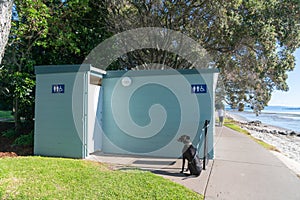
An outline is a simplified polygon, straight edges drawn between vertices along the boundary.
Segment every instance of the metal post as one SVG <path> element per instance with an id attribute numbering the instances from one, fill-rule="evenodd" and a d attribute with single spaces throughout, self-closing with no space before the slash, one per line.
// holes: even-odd
<path id="1" fill-rule="evenodd" d="M 207 132 L 210 121 L 211 120 L 205 120 L 204 127 L 203 126 L 204 130 L 204 149 L 203 164 L 203 170 L 207 169 L 206 168 L 206 166 L 208 162 L 208 146 L 207 142 L 208 144 Z"/>

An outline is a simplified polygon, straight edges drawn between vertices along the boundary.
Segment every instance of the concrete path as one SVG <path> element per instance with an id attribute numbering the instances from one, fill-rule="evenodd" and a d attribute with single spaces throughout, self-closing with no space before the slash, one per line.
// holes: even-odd
<path id="1" fill-rule="evenodd" d="M 246 136 L 225 127 L 217 129 L 216 142 L 215 148 L 216 152 L 215 158 L 205 194 L 205 199 L 209 200 L 214 199 L 228 199 L 232 200 L 236 199 L 275 200 L 284 200 L 282 199 L 296 200 L 300 200 L 300 179 L 277 158 L 271 153 Z"/>
<path id="2" fill-rule="evenodd" d="M 215 138 L 215 159 L 209 162 L 207 169 L 203 171 L 199 177 L 188 177 L 178 172 L 181 170 L 181 160 L 171 159 L 137 157 L 118 155 L 104 155 L 100 154 L 92 155 L 88 158 L 96 161 L 110 163 L 116 168 L 121 169 L 125 169 L 129 167 L 135 167 L 151 171 L 157 174 L 183 185 L 199 193 L 204 195 L 206 200 L 220 199 L 225 200 L 245 200 L 249 199 L 262 200 L 274 200 L 278 199 L 300 200 L 300 178 L 290 170 L 274 155 L 256 143 L 248 137 L 225 127 L 217 127 Z"/>

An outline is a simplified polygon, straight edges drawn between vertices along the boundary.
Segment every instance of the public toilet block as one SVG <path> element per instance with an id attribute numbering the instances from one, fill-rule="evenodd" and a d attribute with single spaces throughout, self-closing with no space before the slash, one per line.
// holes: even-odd
<path id="1" fill-rule="evenodd" d="M 102 102 L 98 100 L 101 93 L 101 85 L 102 75 L 106 72 L 88 65 L 60 65 L 54 66 L 35 66 L 36 80 L 35 124 L 34 139 L 34 154 L 38 155 L 62 157 L 84 158 L 90 153 L 101 149 L 101 125 L 96 123 L 97 117 L 101 119 L 101 110 L 95 110 L 95 107 L 102 107 L 97 105 Z"/>
<path id="2" fill-rule="evenodd" d="M 216 85 L 218 69 L 196 69 L 178 70 L 170 69 L 168 70 L 151 70 L 129 71 L 107 71 L 102 83 L 103 89 L 103 116 L 102 123 L 103 133 L 102 150 L 104 153 L 121 154 L 129 154 L 158 157 L 172 157 L 177 158 L 181 156 L 183 145 L 176 140 L 183 134 L 189 135 L 194 145 L 198 147 L 198 153 L 201 158 L 203 154 L 204 134 L 203 127 L 206 119 L 211 122 L 208 131 L 208 157 L 213 159 L 214 105 L 214 90 Z"/>
<path id="3" fill-rule="evenodd" d="M 88 65 L 81 66 L 76 65 L 60 66 L 36 66 L 36 99 L 35 122 L 34 153 L 38 155 L 83 158 L 94 152 L 100 151 L 105 154 L 120 154 L 175 158 L 180 157 L 183 144 L 176 140 L 183 134 L 189 135 L 193 143 L 198 149 L 199 158 L 203 157 L 204 132 L 203 127 L 206 120 L 210 121 L 207 136 L 208 158 L 214 158 L 213 142 L 214 124 L 214 109 L 215 89 L 218 71 L 217 69 L 158 70 L 124 71 L 103 71 Z"/>

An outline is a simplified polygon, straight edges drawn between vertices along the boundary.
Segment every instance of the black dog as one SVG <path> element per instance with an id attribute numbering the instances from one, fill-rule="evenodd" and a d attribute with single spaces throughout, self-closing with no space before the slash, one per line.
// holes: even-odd
<path id="1" fill-rule="evenodd" d="M 178 140 L 178 142 L 183 142 L 184 144 L 184 146 L 182 152 L 182 157 L 183 161 L 182 165 L 182 169 L 180 173 L 183 173 L 185 164 L 185 159 L 189 160 L 188 161 L 188 166 L 187 170 L 189 170 L 191 175 L 194 175 L 199 176 L 201 172 L 202 168 L 201 162 L 197 154 L 197 150 L 192 144 L 190 140 L 190 137 L 186 135 L 182 135 Z"/>

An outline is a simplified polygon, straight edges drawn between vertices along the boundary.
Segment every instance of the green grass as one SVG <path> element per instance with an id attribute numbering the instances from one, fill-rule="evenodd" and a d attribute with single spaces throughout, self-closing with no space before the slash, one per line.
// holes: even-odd
<path id="1" fill-rule="evenodd" d="M 13 114 L 12 116 L 11 111 L 0 111 L 0 118 L 7 119 L 13 119 Z"/>
<path id="2" fill-rule="evenodd" d="M 275 151 L 279 152 L 279 150 L 275 147 L 274 146 L 267 143 L 263 141 L 252 136 L 251 135 L 247 130 L 241 128 L 235 121 L 231 120 L 225 119 L 225 121 L 224 125 L 229 128 L 236 131 L 244 134 L 248 136 L 256 142 L 265 148 L 269 150 Z"/>
<path id="3" fill-rule="evenodd" d="M 231 123 L 226 123 L 225 121 L 224 125 L 229 128 L 236 131 L 247 135 L 250 136 L 250 133 L 247 131 L 243 129 L 239 126 L 237 124 L 230 122 Z"/>
<path id="4" fill-rule="evenodd" d="M 25 199 L 89 199 L 149 199 L 203 199 L 203 196 L 196 193 L 180 185 L 148 172 L 137 170 L 115 171 L 110 170 L 108 166 L 94 162 L 81 160 L 56 158 L 36 157 L 19 157 L 15 158 L 4 158 L 0 159 L 0 199 Z"/>

